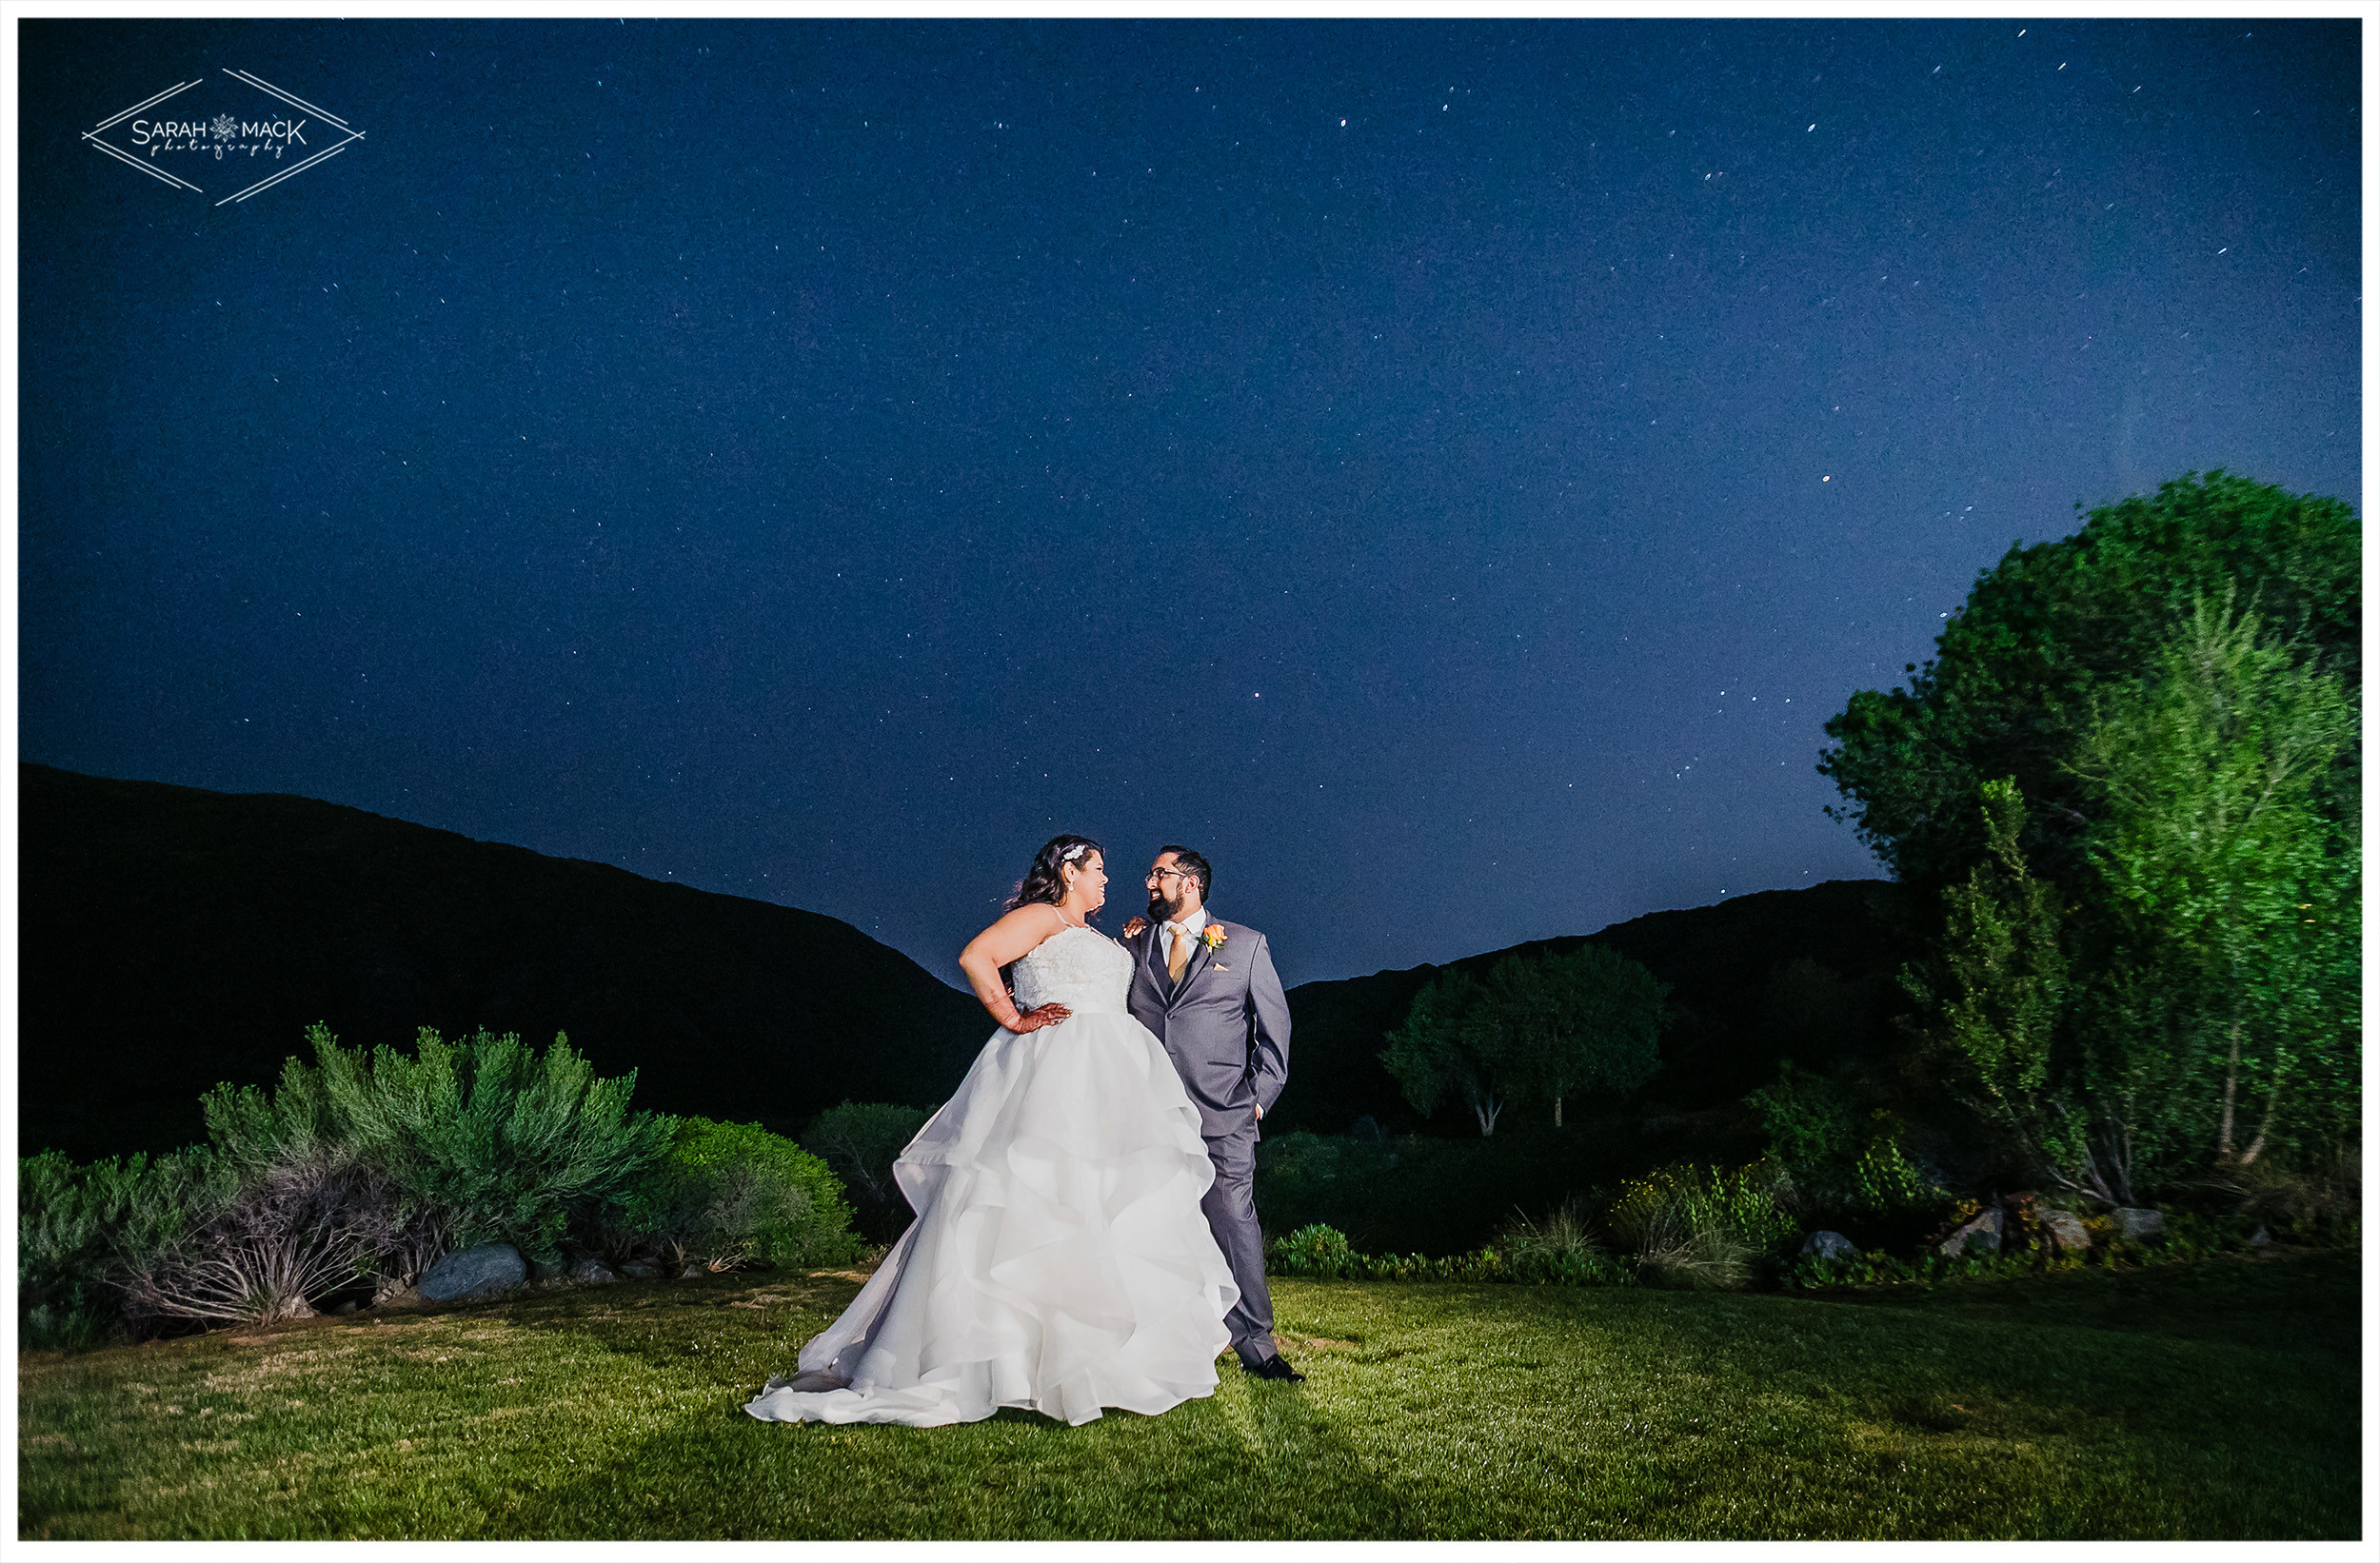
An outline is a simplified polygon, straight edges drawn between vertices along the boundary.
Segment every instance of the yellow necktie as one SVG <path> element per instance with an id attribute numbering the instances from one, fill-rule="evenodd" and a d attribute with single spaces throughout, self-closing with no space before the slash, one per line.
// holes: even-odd
<path id="1" fill-rule="evenodd" d="M 1186 968 L 1192 938 L 1188 929 L 1181 924 L 1168 923 L 1173 936 L 1167 965 L 1170 981 L 1179 984 Z"/>

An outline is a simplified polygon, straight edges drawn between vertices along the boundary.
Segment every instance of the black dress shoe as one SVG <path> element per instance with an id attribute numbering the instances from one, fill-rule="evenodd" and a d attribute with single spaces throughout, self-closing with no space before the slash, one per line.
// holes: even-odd
<path id="1" fill-rule="evenodd" d="M 1304 1382 L 1305 1375 L 1294 1369 L 1283 1357 L 1277 1355 L 1254 1364 L 1242 1363 L 1243 1371 L 1259 1378 L 1285 1382 Z"/>

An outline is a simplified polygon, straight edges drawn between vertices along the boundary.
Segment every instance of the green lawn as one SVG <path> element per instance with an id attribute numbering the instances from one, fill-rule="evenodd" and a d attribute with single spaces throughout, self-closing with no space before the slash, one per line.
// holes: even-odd
<path id="1" fill-rule="evenodd" d="M 20 1534 L 26 1538 L 223 1537 L 2356 1537 L 2359 1521 L 2359 1256 L 2321 1253 L 1830 1296 L 1277 1280 L 1276 1306 L 1307 1384 L 1271 1386 L 1228 1370 L 1220 1395 L 1151 1419 L 1120 1413 L 1075 1430 L 1022 1413 L 940 1430 L 762 1425 L 738 1408 L 856 1289 L 849 1276 L 745 1276 L 543 1292 L 522 1300 L 308 1322 L 20 1362 Z"/>

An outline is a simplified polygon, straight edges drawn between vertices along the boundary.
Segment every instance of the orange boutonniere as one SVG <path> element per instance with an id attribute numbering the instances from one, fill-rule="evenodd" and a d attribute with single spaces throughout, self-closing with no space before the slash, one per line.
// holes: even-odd
<path id="1" fill-rule="evenodd" d="M 1199 936 L 1210 950 L 1218 949 L 1226 941 L 1227 936 L 1221 925 L 1210 920 L 1201 930 Z"/>

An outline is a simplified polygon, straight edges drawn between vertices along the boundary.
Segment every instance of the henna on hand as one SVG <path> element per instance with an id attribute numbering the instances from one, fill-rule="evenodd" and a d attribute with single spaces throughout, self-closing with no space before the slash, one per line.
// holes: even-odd
<path id="1" fill-rule="evenodd" d="M 1005 1024 L 1005 1028 L 1017 1034 L 1026 1034 L 1070 1018 L 1071 1012 L 1066 1006 L 1053 1002 L 1040 1006 L 1018 1017 L 1014 1022 Z"/>

